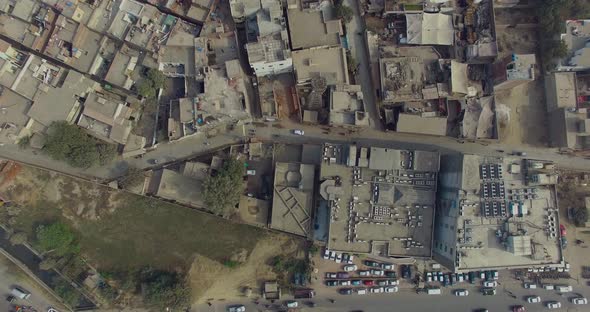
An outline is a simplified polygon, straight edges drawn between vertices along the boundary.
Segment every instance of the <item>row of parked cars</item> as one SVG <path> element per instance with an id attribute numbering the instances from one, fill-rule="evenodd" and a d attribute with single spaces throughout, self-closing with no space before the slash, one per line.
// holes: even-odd
<path id="1" fill-rule="evenodd" d="M 490 270 L 486 271 L 474 271 L 466 273 L 447 273 L 439 271 L 429 272 L 425 272 L 425 278 L 426 282 L 441 282 L 443 286 L 452 285 L 456 283 L 465 282 L 475 283 L 475 279 L 479 278 L 485 281 L 489 281 L 489 284 L 493 284 L 492 281 L 498 280 L 499 276 L 498 271 L 494 270 Z M 492 286 L 483 286 L 488 287 L 496 287 L 496 285 Z"/>
<path id="2" fill-rule="evenodd" d="M 347 253 L 341 253 L 333 251 L 331 251 L 326 248 L 323 255 L 323 259 L 335 261 L 337 263 L 345 263 L 352 264 L 355 256 Z"/>
<path id="3" fill-rule="evenodd" d="M 398 286 L 399 282 L 397 280 L 389 279 L 382 279 L 380 280 L 326 280 L 326 286 L 360 286 L 362 285 L 367 286 Z"/>
<path id="4" fill-rule="evenodd" d="M 395 293 L 399 291 L 399 287 L 397 286 L 388 286 L 386 287 L 382 287 L 360 288 L 343 288 L 339 289 L 339 293 L 343 295 L 351 295 L 353 294 L 364 295 L 368 293 Z"/>

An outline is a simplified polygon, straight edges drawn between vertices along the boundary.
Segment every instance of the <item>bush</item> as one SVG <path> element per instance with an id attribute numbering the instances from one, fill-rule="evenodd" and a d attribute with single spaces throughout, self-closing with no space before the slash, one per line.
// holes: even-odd
<path id="1" fill-rule="evenodd" d="M 49 225 L 42 225 L 38 227 L 36 231 L 37 247 L 45 253 L 52 253 L 59 256 L 63 256 L 69 254 L 77 254 L 79 251 L 79 247 L 75 240 L 75 235 L 67 225 L 61 222 L 56 222 Z"/>
<path id="2" fill-rule="evenodd" d="M 130 189 L 140 185 L 141 184 L 145 181 L 145 176 L 144 171 L 140 169 L 135 167 L 130 167 L 127 171 L 127 173 L 122 177 L 118 179 L 119 186 L 124 189 Z"/>
<path id="3" fill-rule="evenodd" d="M 69 305 L 75 308 L 80 302 L 81 297 L 79 292 L 73 287 L 63 279 L 58 279 L 53 282 L 55 283 L 54 290 L 57 294 L 59 296 Z"/>
<path id="4" fill-rule="evenodd" d="M 215 176 L 208 177 L 203 184 L 203 198 L 208 209 L 216 213 L 226 216 L 230 214 L 232 208 L 238 203 L 243 190 L 242 189 L 242 180 L 245 172 L 244 167 L 244 163 L 235 159 L 230 159 L 225 161 L 222 167 Z"/>
<path id="5" fill-rule="evenodd" d="M 44 150 L 49 156 L 57 160 L 64 161 L 75 167 L 83 168 L 87 168 L 100 163 L 104 163 L 112 159 L 115 155 L 116 148 L 112 145 L 100 141 L 84 132 L 84 130 L 75 125 L 68 124 L 64 121 L 58 121 L 51 124 L 47 132 L 47 138 Z"/>
<path id="6" fill-rule="evenodd" d="M 190 305 L 190 292 L 184 280 L 184 276 L 171 272 L 159 270 L 154 270 L 150 268 L 146 268 L 140 275 L 143 292 L 144 301 L 150 306 L 158 307 L 162 311 L 170 307 L 172 310 L 183 309 Z"/>
<path id="7" fill-rule="evenodd" d="M 227 267 L 232 269 L 238 267 L 240 263 L 238 261 L 230 260 L 225 260 L 223 263 L 223 265 Z"/>
<path id="8" fill-rule="evenodd" d="M 336 7 L 336 15 L 340 18 L 346 23 L 349 23 L 352 19 L 354 14 L 353 10 L 349 7 L 345 5 L 339 3 Z"/>

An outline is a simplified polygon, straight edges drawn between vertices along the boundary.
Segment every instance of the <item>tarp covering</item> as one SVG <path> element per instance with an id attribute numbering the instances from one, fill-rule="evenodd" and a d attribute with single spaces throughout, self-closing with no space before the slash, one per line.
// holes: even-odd
<path id="1" fill-rule="evenodd" d="M 430 45 L 453 45 L 454 39 L 454 32 L 451 15 L 440 13 L 420 13 L 416 14 L 406 14 L 407 32 L 407 44 Z"/>

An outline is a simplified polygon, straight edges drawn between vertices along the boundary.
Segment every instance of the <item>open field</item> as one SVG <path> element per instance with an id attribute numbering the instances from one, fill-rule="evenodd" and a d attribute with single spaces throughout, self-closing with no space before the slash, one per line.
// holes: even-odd
<path id="1" fill-rule="evenodd" d="M 32 238 L 38 225 L 61 219 L 66 220 L 76 229 L 80 243 L 82 255 L 100 270 L 113 271 L 129 271 L 147 266 L 160 269 L 190 272 L 194 298 L 200 297 L 213 283 L 207 283 L 207 273 L 215 283 L 215 287 L 229 292 L 229 287 L 248 285 L 254 287 L 258 277 L 273 278 L 268 261 L 273 256 L 296 250 L 299 242 L 285 235 L 271 233 L 255 227 L 234 223 L 194 210 L 149 198 L 138 196 L 56 174 L 28 167 L 22 167 L 20 171 L 10 182 L 0 185 L 0 196 L 17 204 L 2 212 L 0 218 L 26 233 Z M 219 281 L 213 274 L 221 270 L 227 271 L 223 281 Z M 229 260 L 240 264 L 236 268 L 230 269 L 222 264 Z"/>

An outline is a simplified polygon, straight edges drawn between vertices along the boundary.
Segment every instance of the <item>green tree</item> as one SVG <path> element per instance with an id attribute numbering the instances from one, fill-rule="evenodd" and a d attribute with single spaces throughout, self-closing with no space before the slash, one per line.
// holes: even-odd
<path id="1" fill-rule="evenodd" d="M 140 185 L 141 184 L 145 181 L 145 175 L 144 171 L 138 168 L 134 167 L 130 167 L 129 169 L 128 167 L 126 174 L 118 179 L 118 183 L 121 188 L 126 189 L 130 189 Z"/>
<path id="2" fill-rule="evenodd" d="M 166 78 L 162 72 L 156 69 L 149 69 L 147 75 L 148 79 L 152 82 L 152 84 L 155 89 L 159 89 L 164 87 L 164 83 Z"/>
<path id="3" fill-rule="evenodd" d="M 71 285 L 63 279 L 59 278 L 59 279 L 54 280 L 54 290 L 69 306 L 76 307 L 80 302 L 81 297 L 79 292 Z"/>
<path id="4" fill-rule="evenodd" d="M 578 207 L 573 209 L 573 220 L 575 225 L 580 227 L 585 225 L 585 224 L 588 220 L 588 209 L 584 207 Z"/>
<path id="5" fill-rule="evenodd" d="M 136 87 L 137 89 L 138 94 L 148 99 L 151 99 L 156 97 L 156 89 L 155 89 L 151 80 L 147 79 L 144 79 L 140 80 Z"/>
<path id="6" fill-rule="evenodd" d="M 339 3 L 336 7 L 336 15 L 340 18 L 342 18 L 345 23 L 349 23 L 352 19 L 354 15 L 354 14 L 353 10 L 349 7 L 345 5 Z"/>
<path id="7" fill-rule="evenodd" d="M 48 225 L 40 225 L 36 231 L 37 247 L 45 253 L 52 253 L 56 255 L 61 256 L 72 253 L 79 253 L 79 247 L 76 241 L 75 235 L 67 225 L 59 221 Z"/>
<path id="8" fill-rule="evenodd" d="M 238 202 L 243 191 L 242 182 L 245 171 L 243 162 L 235 159 L 230 159 L 224 162 L 223 167 L 219 170 L 215 176 L 211 176 L 206 179 L 203 186 L 203 199 L 208 209 L 216 213 L 226 216 L 230 214 L 231 210 Z"/>
<path id="9" fill-rule="evenodd" d="M 47 138 L 44 150 L 49 156 L 57 160 L 64 161 L 75 167 L 87 168 L 105 161 L 110 158 L 114 157 L 115 150 L 115 146 L 102 142 L 93 137 L 89 136 L 84 130 L 75 125 L 71 125 L 64 121 L 58 121 L 51 124 L 47 132 Z"/>
<path id="10" fill-rule="evenodd" d="M 173 310 L 182 309 L 190 305 L 190 290 L 187 286 L 183 276 L 177 273 L 147 268 L 141 274 L 141 281 L 144 301 L 150 306 L 158 307 L 161 311 L 169 307 Z"/>

